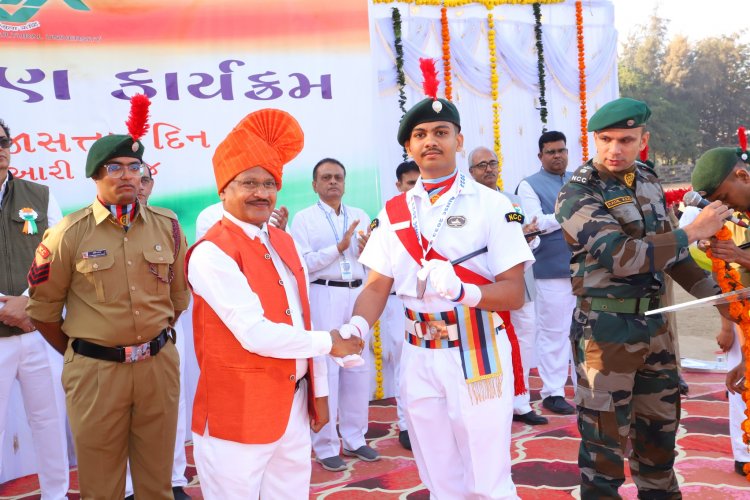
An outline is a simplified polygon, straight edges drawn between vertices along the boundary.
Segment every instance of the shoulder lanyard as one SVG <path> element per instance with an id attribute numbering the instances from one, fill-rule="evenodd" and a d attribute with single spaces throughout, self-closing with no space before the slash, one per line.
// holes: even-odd
<path id="1" fill-rule="evenodd" d="M 335 240 L 337 244 L 341 241 L 338 235 L 338 232 L 335 225 L 333 220 L 329 212 L 325 210 L 320 201 L 318 201 L 317 204 L 320 209 L 324 213 L 333 232 Z M 340 207 L 343 212 L 344 216 L 344 226 L 341 238 L 345 235 L 348 228 L 348 214 L 344 207 L 343 202 Z"/>
<path id="2" fill-rule="evenodd" d="M 437 223 L 427 244 L 426 249 L 424 246 L 418 219 L 416 203 L 413 195 L 409 200 L 409 208 L 411 216 L 411 223 L 414 230 L 424 257 L 428 254 L 432 247 L 455 201 L 465 186 L 466 178 L 460 171 L 458 175 L 456 190 L 446 204 L 440 215 Z"/>

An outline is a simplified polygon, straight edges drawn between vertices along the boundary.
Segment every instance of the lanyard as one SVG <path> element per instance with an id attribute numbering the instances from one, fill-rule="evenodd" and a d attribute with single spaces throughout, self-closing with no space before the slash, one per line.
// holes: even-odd
<path id="1" fill-rule="evenodd" d="M 455 192 L 447 202 L 440 216 L 433 232 L 430 238 L 426 250 L 423 244 L 421 232 L 418 219 L 416 203 L 413 195 L 409 201 L 409 206 L 412 226 L 414 230 L 424 257 L 428 254 L 432 247 L 440 230 L 442 227 L 455 201 L 465 186 L 466 179 L 463 173 L 459 172 L 457 181 L 458 185 Z"/>
<path id="2" fill-rule="evenodd" d="M 333 232 L 336 243 L 338 244 L 341 240 L 338 235 L 336 227 L 329 212 L 325 210 L 319 200 L 317 204 L 320 209 L 324 213 Z M 341 238 L 345 235 L 345 233 L 348 228 L 348 214 L 343 204 L 342 203 L 340 207 L 344 214 L 344 220 L 343 222 L 344 226 Z"/>

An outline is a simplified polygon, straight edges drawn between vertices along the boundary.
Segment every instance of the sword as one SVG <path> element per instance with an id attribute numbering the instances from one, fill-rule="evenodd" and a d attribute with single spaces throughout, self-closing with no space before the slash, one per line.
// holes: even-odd
<path id="1" fill-rule="evenodd" d="M 695 300 L 647 311 L 644 315 L 653 315 L 673 311 L 698 307 L 712 306 L 726 304 L 750 297 L 750 287 L 741 289 Z"/>

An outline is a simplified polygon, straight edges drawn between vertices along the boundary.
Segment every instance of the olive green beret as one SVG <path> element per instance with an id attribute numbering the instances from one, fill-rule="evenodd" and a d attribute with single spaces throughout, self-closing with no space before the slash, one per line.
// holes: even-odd
<path id="1" fill-rule="evenodd" d="M 398 142 L 401 146 L 408 140 L 414 127 L 420 124 L 424 123 L 440 121 L 445 121 L 453 123 L 460 129 L 460 118 L 459 113 L 455 105 L 451 102 L 442 98 L 435 101 L 431 98 L 425 98 L 405 113 L 401 120 L 397 136 Z M 441 110 L 436 112 L 433 106 L 434 102 L 436 108 L 439 101 Z"/>
<path id="2" fill-rule="evenodd" d="M 97 140 L 92 146 L 88 153 L 86 164 L 86 177 L 90 178 L 96 171 L 100 167 L 108 161 L 114 158 L 121 157 L 135 158 L 141 162 L 145 148 L 139 140 L 134 144 L 133 138 L 129 135 L 107 135 Z"/>
<path id="3" fill-rule="evenodd" d="M 629 98 L 620 98 L 607 103 L 597 110 L 588 122 L 588 131 L 598 131 L 611 128 L 618 129 L 631 129 L 644 125 L 649 119 L 651 112 L 647 104 L 641 101 Z"/>
<path id="4" fill-rule="evenodd" d="M 710 196 L 730 174 L 738 162 L 742 161 L 737 153 L 738 148 L 728 147 L 718 147 L 710 150 L 704 153 L 697 161 L 691 177 L 691 183 L 694 190 L 702 193 L 706 196 Z"/>

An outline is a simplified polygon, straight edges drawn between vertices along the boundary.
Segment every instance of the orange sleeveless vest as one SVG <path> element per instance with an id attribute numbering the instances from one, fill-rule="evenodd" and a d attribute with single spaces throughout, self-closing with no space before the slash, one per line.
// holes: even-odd
<path id="1" fill-rule="evenodd" d="M 208 422 L 209 436 L 246 444 L 264 444 L 274 442 L 282 436 L 287 426 L 295 390 L 296 360 L 260 356 L 244 349 L 228 328 L 200 295 L 193 293 L 194 306 L 193 313 L 194 342 L 200 373 L 193 406 L 192 431 L 202 435 Z M 265 247 L 258 238 L 251 240 L 241 228 L 224 218 L 207 232 L 203 239 L 190 248 L 186 257 L 186 271 L 193 249 L 204 241 L 210 241 L 236 261 L 252 289 L 259 297 L 267 320 L 277 323 L 293 324 L 283 284 Z M 310 331 L 310 312 L 304 271 L 291 237 L 283 231 L 268 225 L 271 244 L 282 260 L 293 273 L 302 305 L 305 328 Z M 308 409 L 313 415 L 313 361 L 308 358 Z"/>

